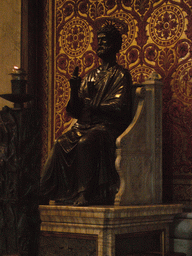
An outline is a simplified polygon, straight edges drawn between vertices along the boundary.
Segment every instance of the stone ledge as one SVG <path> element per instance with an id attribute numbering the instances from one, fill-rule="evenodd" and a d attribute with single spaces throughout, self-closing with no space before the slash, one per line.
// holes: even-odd
<path id="1" fill-rule="evenodd" d="M 169 251 L 169 225 L 173 220 L 175 215 L 182 213 L 183 204 L 172 204 L 170 205 L 153 205 L 131 206 L 100 206 L 78 207 L 72 206 L 50 205 L 40 205 L 39 208 L 41 220 L 41 231 L 50 234 L 73 234 L 80 235 L 97 236 L 97 242 L 98 246 L 97 248 L 98 256 L 115 256 L 117 236 L 120 235 L 144 233 L 146 235 L 152 232 L 160 232 L 159 242 L 161 245 L 162 251 Z"/>
<path id="2" fill-rule="evenodd" d="M 39 207 L 41 219 L 42 222 L 63 223 L 71 224 L 86 224 L 99 226 L 106 227 L 104 226 L 129 225 L 133 225 L 133 223 L 149 222 L 153 221 L 164 222 L 170 222 L 177 213 L 182 213 L 182 204 L 173 204 L 171 205 L 157 205 L 135 206 L 99 206 L 79 207 L 71 206 L 49 205 L 40 205 Z"/>
<path id="3" fill-rule="evenodd" d="M 176 215 L 172 224 L 171 223 L 170 236 L 173 238 L 184 239 L 191 240 L 192 243 L 192 213 L 185 213 L 187 212 Z"/>

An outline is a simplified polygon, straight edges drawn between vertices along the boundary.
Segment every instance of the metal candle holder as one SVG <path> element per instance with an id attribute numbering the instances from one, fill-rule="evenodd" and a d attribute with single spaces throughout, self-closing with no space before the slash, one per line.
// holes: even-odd
<path id="1" fill-rule="evenodd" d="M 12 73 L 8 74 L 12 76 L 11 85 L 12 93 L 10 94 L 1 94 L 0 97 L 4 98 L 5 99 L 14 103 L 14 108 L 23 108 L 24 104 L 24 102 L 27 102 L 33 99 L 32 95 L 27 94 L 26 91 L 26 87 L 27 81 L 25 78 L 27 74 L 26 73 L 24 70 L 15 66 L 14 67 L 12 70 Z"/>

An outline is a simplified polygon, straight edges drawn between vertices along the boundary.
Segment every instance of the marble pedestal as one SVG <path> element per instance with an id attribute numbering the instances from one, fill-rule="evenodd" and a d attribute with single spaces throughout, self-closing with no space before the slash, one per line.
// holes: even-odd
<path id="1" fill-rule="evenodd" d="M 192 254 L 192 212 L 183 212 L 182 214 L 178 214 L 174 219 L 170 227 L 170 238 L 171 236 L 170 243 L 170 247 L 172 251 L 178 252 L 182 252 L 186 254 L 186 256 L 191 256 Z"/>
<path id="2" fill-rule="evenodd" d="M 132 253 L 140 253 L 143 251 L 160 251 L 164 256 L 164 252 L 169 251 L 169 224 L 172 222 L 175 215 L 182 212 L 182 205 L 176 204 L 172 205 L 156 205 L 134 206 L 100 206 L 80 207 L 68 206 L 46 205 L 40 205 L 39 207 L 41 220 L 41 232 L 45 234 L 46 233 L 54 237 L 62 234 L 69 235 L 76 234 L 77 239 L 83 236 L 96 240 L 96 247 L 95 254 L 83 254 L 85 255 L 114 256 L 135 255 Z M 43 254 L 46 255 L 57 255 L 55 254 Z M 63 254 L 67 256 L 71 254 Z"/>

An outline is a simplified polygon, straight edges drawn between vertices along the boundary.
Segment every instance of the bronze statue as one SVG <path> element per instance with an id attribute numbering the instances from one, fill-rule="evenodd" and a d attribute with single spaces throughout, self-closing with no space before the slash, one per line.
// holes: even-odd
<path id="1" fill-rule="evenodd" d="M 113 204 L 114 198 L 118 188 L 119 178 L 115 168 L 115 143 L 116 139 L 126 128 L 131 120 L 131 88 L 132 82 L 130 72 L 116 63 L 116 54 L 120 50 L 122 42 L 122 37 L 118 29 L 113 24 L 106 24 L 98 31 L 98 44 L 97 55 L 102 59 L 102 65 L 90 72 L 82 81 L 78 74 L 78 68 L 75 69 L 73 76 L 70 81 L 71 91 L 71 96 L 67 108 L 68 113 L 72 116 L 77 119 L 77 123 L 67 132 L 60 136 L 55 143 L 50 155 L 45 165 L 41 182 L 40 190 L 43 197 L 65 204 L 72 204 L 78 206 L 83 206 L 93 204 Z"/>

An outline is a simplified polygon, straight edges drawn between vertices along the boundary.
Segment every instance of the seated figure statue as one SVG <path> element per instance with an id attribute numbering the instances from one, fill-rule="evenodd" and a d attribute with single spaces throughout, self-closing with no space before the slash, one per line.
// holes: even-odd
<path id="1" fill-rule="evenodd" d="M 57 139 L 45 164 L 40 184 L 40 192 L 42 197 L 64 204 L 72 204 L 78 206 L 83 206 L 93 204 L 113 204 L 114 198 L 118 188 L 119 178 L 115 168 L 115 161 L 116 139 L 127 127 L 131 121 L 131 90 L 132 80 L 129 71 L 116 63 L 116 54 L 121 49 L 122 37 L 120 32 L 115 25 L 107 23 L 102 26 L 98 32 L 98 44 L 97 55 L 102 61 L 102 65 L 90 72 L 82 81 L 78 74 L 78 68 L 75 69 L 73 76 L 70 80 L 71 92 L 71 96 L 66 109 L 71 116 L 78 120 L 72 127 L 72 128 Z"/>

